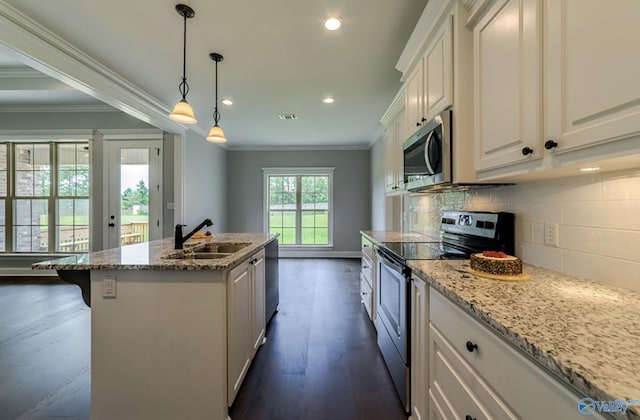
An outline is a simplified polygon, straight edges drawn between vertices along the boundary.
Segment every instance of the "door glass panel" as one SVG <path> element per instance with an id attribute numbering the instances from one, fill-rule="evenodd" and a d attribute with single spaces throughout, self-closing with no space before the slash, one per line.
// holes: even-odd
<path id="1" fill-rule="evenodd" d="M 120 149 L 120 224 L 121 228 L 120 245 L 125 245 L 149 241 L 149 195 L 150 159 L 150 149 L 146 148 Z"/>

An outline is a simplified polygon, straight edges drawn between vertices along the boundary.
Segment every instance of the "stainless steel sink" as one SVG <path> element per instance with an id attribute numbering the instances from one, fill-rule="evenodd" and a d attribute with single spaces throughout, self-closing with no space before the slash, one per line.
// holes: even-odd
<path id="1" fill-rule="evenodd" d="M 196 250 L 196 252 L 215 253 L 225 253 L 229 254 L 237 252 L 252 244 L 245 242 L 241 242 L 239 243 L 208 243 L 202 246 L 199 246 Z"/>
<path id="2" fill-rule="evenodd" d="M 183 260 L 192 259 L 218 259 L 227 257 L 251 245 L 249 242 L 241 242 L 237 243 L 208 243 L 203 245 L 195 246 L 194 248 L 182 251 L 178 251 L 161 257 L 164 259 L 179 259 Z"/>
<path id="3" fill-rule="evenodd" d="M 175 259 L 217 259 L 224 258 L 228 256 L 232 255 L 232 253 L 212 252 L 188 252 L 176 257 Z"/>

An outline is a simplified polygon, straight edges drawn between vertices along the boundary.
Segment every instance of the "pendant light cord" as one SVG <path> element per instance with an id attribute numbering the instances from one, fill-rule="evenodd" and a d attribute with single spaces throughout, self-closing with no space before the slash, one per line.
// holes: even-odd
<path id="1" fill-rule="evenodd" d="M 184 20 L 183 39 L 183 74 L 182 81 L 179 86 L 179 90 L 182 95 L 182 100 L 186 102 L 186 96 L 189 91 L 189 87 L 187 83 L 186 74 L 186 45 L 187 23 L 187 17 L 185 13 L 183 16 Z"/>
<path id="2" fill-rule="evenodd" d="M 215 67 L 215 107 L 213 116 L 214 118 L 214 124 L 218 126 L 218 122 L 220 119 L 220 115 L 218 109 L 218 60 L 216 60 Z"/>

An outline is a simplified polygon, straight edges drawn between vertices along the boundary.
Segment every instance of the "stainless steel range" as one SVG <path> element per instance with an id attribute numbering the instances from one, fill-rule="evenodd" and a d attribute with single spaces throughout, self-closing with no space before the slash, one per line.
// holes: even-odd
<path id="1" fill-rule="evenodd" d="M 381 243 L 376 249 L 378 260 L 378 292 L 377 299 L 378 315 L 376 319 L 376 326 L 378 333 L 378 344 L 395 386 L 406 412 L 410 411 L 410 319 L 411 307 L 410 290 L 411 270 L 407 265 L 407 260 L 444 259 L 468 259 L 471 253 L 489 250 L 503 251 L 512 255 L 514 251 L 514 215 L 510 213 L 473 212 L 463 211 L 447 211 L 442 214 L 440 229 L 442 240 L 432 242 L 407 242 Z"/>

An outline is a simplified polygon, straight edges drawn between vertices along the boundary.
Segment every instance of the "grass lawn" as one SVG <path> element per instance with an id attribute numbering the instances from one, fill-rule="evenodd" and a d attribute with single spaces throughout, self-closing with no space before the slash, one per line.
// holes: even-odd
<path id="1" fill-rule="evenodd" d="M 301 244 L 306 245 L 328 245 L 328 212 L 324 211 L 304 211 L 302 214 L 301 239 Z M 283 245 L 296 245 L 296 219 L 294 211 L 271 211 L 269 224 L 271 232 L 280 234 L 279 243 Z"/>

